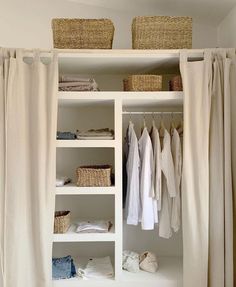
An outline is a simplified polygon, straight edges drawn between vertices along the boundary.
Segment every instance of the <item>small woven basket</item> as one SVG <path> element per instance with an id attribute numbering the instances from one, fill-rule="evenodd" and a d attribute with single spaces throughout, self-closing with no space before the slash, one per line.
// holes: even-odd
<path id="1" fill-rule="evenodd" d="M 162 89 L 162 76 L 160 75 L 132 75 L 127 77 L 129 78 L 123 80 L 124 87 L 124 91 L 161 91 Z"/>
<path id="2" fill-rule="evenodd" d="M 63 49 L 111 49 L 112 47 L 114 32 L 114 26 L 111 20 L 107 19 L 74 19 L 58 18 L 52 20 L 53 36 L 54 48 Z"/>
<path id="3" fill-rule="evenodd" d="M 159 16 L 154 16 L 150 17 L 144 16 L 142 17 L 137 17 L 133 19 L 132 28 L 132 43 L 133 49 L 181 49 L 185 48 L 188 49 L 192 48 L 192 17 L 181 17 Z"/>
<path id="4" fill-rule="evenodd" d="M 57 211 L 55 212 L 54 221 L 54 233 L 66 233 L 70 226 L 70 211 Z"/>
<path id="5" fill-rule="evenodd" d="M 176 75 L 178 76 L 174 76 L 169 82 L 169 90 L 172 91 L 183 91 L 182 79 L 180 75 Z"/>
<path id="6" fill-rule="evenodd" d="M 101 186 L 102 187 L 107 186 L 111 186 L 111 170 L 112 170 L 111 166 L 107 165 L 98 165 L 96 166 L 82 166 L 78 168 L 77 169 L 77 185 L 81 187 L 97 187 Z"/>

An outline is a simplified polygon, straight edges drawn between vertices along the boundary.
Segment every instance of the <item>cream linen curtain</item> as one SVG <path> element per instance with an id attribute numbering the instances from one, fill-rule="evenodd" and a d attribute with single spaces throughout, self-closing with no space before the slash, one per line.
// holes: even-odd
<path id="1" fill-rule="evenodd" d="M 50 61 L 47 65 L 41 62 L 39 50 L 32 53 L 32 62 L 27 64 L 24 60 L 24 50 L 14 50 L 0 49 L 0 132 L 1 136 L 0 143 L 0 176 L 1 180 L 0 191 L 0 224 L 1 264 L 0 283 L 5 287 L 46 287 L 51 286 L 51 263 L 53 224 L 55 177 L 56 125 L 57 113 L 57 56 L 52 52 L 50 56 Z"/>
<path id="2" fill-rule="evenodd" d="M 221 50 L 205 50 L 203 61 L 189 62 L 187 52 L 182 52 L 180 66 L 184 88 L 184 136 L 182 201 L 183 207 L 183 232 L 184 262 L 183 287 L 190 287 L 233 287 L 233 208 L 233 192 L 232 183 L 235 178 L 235 162 L 232 162 L 232 157 L 235 152 L 232 147 L 236 147 L 235 143 L 235 127 L 233 131 L 233 113 L 231 113 L 232 105 L 236 101 L 235 86 L 236 79 L 235 74 L 235 50 Z"/>

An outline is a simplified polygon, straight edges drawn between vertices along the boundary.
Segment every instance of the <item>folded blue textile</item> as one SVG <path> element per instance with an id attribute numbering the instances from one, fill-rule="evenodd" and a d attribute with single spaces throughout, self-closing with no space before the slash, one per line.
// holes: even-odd
<path id="1" fill-rule="evenodd" d="M 67 140 L 76 139 L 77 137 L 75 133 L 67 132 L 62 132 L 58 131 L 57 134 L 57 139 Z"/>
<path id="2" fill-rule="evenodd" d="M 65 279 L 69 279 L 70 278 L 75 277 L 76 273 L 75 264 L 74 266 L 73 260 L 71 256 L 65 256 L 67 257 L 57 258 L 53 258 L 52 261 L 52 274 L 53 280 Z"/>

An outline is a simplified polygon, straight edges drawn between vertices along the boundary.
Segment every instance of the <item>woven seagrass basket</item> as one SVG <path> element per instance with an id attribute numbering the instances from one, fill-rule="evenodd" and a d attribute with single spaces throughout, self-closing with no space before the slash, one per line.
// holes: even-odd
<path id="1" fill-rule="evenodd" d="M 141 17 L 137 17 L 133 19 L 132 28 L 132 43 L 133 49 L 184 49 L 182 48 L 191 49 L 192 47 L 192 17 L 181 17 L 159 16 L 143 16 Z"/>
<path id="2" fill-rule="evenodd" d="M 182 79 L 180 75 L 177 75 L 173 77 L 169 82 L 169 90 L 172 91 L 183 91 Z"/>
<path id="3" fill-rule="evenodd" d="M 128 78 L 123 80 L 124 87 L 124 91 L 161 91 L 162 89 L 162 76 L 160 75 L 130 75 L 132 76 L 128 76 Z"/>
<path id="4" fill-rule="evenodd" d="M 77 185 L 81 187 L 86 187 L 86 186 L 90 187 L 94 186 L 94 187 L 98 186 L 97 187 L 101 186 L 102 187 L 107 186 L 111 186 L 111 170 L 112 170 L 111 166 L 107 165 L 96 165 L 94 166 L 82 166 L 78 168 L 77 169 Z"/>
<path id="5" fill-rule="evenodd" d="M 111 49 L 112 47 L 114 32 L 114 26 L 111 20 L 107 19 L 74 19 L 58 18 L 52 20 L 53 36 L 54 48 L 63 49 Z"/>
<path id="6" fill-rule="evenodd" d="M 70 226 L 70 211 L 57 211 L 55 212 L 54 221 L 54 233 L 66 233 Z"/>

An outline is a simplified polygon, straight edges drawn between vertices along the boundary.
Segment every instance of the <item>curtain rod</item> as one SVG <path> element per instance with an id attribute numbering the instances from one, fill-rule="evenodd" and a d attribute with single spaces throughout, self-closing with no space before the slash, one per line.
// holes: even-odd
<path id="1" fill-rule="evenodd" d="M 136 111 L 133 112 L 131 111 L 132 112 L 124 111 L 123 110 L 122 114 L 127 115 L 134 114 L 138 114 L 136 115 L 140 114 L 144 115 L 145 113 L 145 115 L 150 114 L 150 115 L 157 114 L 164 114 L 162 115 L 167 114 L 183 114 L 183 112 L 168 112 L 170 111 L 166 112 L 167 111 L 161 112 L 152 112 Z"/>

